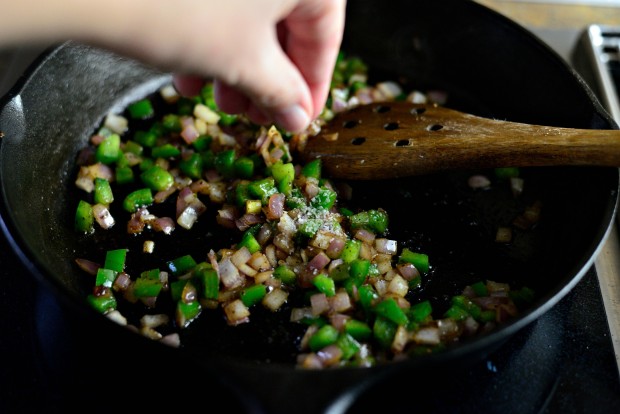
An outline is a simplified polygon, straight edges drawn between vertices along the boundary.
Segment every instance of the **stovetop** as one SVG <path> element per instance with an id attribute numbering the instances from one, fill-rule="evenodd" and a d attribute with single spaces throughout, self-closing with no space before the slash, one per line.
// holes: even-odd
<path id="1" fill-rule="evenodd" d="M 620 379 L 612 334 L 610 330 L 597 270 L 594 266 L 561 301 L 531 324 L 517 333 L 481 362 L 438 378 L 415 378 L 409 373 L 393 377 L 367 391 L 353 403 L 347 414 L 366 413 L 370 408 L 381 407 L 382 412 L 398 413 L 413 412 L 470 413 L 615 413 L 620 405 Z M 58 412 L 65 410 L 73 393 L 81 390 L 73 388 L 85 371 L 70 368 L 65 359 L 75 350 L 65 347 L 63 340 L 64 315 L 62 309 L 46 288 L 37 284 L 21 267 L 11 252 L 4 237 L 0 235 L 0 412 L 12 413 L 37 411 Z M 0 95 L 14 80 L 15 76 L 36 53 L 31 50 L 22 50 L 17 52 L 22 62 L 3 66 L 0 50 Z M 92 362 L 93 355 L 86 351 L 79 354 L 87 362 Z M 223 396 L 226 390 L 218 390 L 216 395 Z M 228 411 L 236 412 L 234 404 Z M 407 398 L 393 397 L 404 394 Z M 98 401 L 102 405 L 111 403 Z"/>

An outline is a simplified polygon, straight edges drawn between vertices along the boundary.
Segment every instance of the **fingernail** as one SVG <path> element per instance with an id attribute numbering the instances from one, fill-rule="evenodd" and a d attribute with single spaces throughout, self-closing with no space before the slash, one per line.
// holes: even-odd
<path id="1" fill-rule="evenodd" d="M 308 125 L 310 121 L 308 113 L 299 105 L 293 105 L 275 114 L 274 117 L 275 122 L 281 127 L 291 132 L 298 132 L 304 130 Z"/>

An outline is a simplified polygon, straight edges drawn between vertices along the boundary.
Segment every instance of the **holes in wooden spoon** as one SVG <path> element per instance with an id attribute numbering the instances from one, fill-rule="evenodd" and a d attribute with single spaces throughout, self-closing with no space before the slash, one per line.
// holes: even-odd
<path id="1" fill-rule="evenodd" d="M 394 145 L 397 147 L 406 147 L 411 145 L 410 141 L 405 139 L 401 139 L 401 140 L 396 141 Z"/>
<path id="2" fill-rule="evenodd" d="M 443 125 L 437 124 L 432 124 L 434 125 L 429 125 L 427 128 L 428 131 L 438 131 L 442 129 L 443 129 Z"/>
<path id="3" fill-rule="evenodd" d="M 374 111 L 377 113 L 386 113 L 390 111 L 391 109 L 392 108 L 386 105 L 379 105 L 374 108 Z"/>
<path id="4" fill-rule="evenodd" d="M 423 114 L 426 112 L 426 108 L 414 108 L 409 112 L 413 115 L 418 116 Z"/>
<path id="5" fill-rule="evenodd" d="M 343 123 L 343 128 L 347 129 L 351 129 L 355 127 L 361 123 L 361 121 L 359 120 L 348 120 Z"/>
<path id="6" fill-rule="evenodd" d="M 357 137 L 353 139 L 352 138 L 351 144 L 354 145 L 358 146 L 363 144 L 364 142 L 365 144 L 366 138 L 364 137 Z"/>
<path id="7" fill-rule="evenodd" d="M 386 130 L 390 131 L 395 130 L 399 128 L 399 124 L 396 122 L 391 122 L 386 124 L 382 127 Z"/>

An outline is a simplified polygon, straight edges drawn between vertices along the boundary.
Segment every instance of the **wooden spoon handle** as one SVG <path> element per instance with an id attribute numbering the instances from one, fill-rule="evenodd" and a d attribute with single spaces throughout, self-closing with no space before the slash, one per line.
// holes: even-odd
<path id="1" fill-rule="evenodd" d="M 305 161 L 321 157 L 324 169 L 330 177 L 346 179 L 382 179 L 424 174 L 452 169 L 475 168 L 576 165 L 620 166 L 620 130 L 600 130 L 565 128 L 526 124 L 485 118 L 434 105 L 422 105 L 405 102 L 386 102 L 359 106 L 339 114 L 323 128 L 317 136 L 310 137 L 300 154 Z"/>

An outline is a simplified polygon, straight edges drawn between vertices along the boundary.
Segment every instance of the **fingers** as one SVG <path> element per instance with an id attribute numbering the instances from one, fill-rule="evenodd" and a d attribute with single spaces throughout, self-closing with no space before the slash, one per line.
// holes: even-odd
<path id="1" fill-rule="evenodd" d="M 204 78 L 195 76 L 191 76 L 175 75 L 173 78 L 173 83 L 178 92 L 186 96 L 198 95 L 205 82 Z"/>
<path id="2" fill-rule="evenodd" d="M 334 67 L 341 44 L 345 18 L 346 0 L 310 0 L 302 2 L 289 16 L 285 22 L 289 34 L 285 40 L 284 47 L 287 54 L 299 69 L 308 85 L 313 101 L 313 109 L 312 118 L 317 117 L 323 109 L 329 90 Z"/>
<path id="3" fill-rule="evenodd" d="M 253 121 L 260 124 L 275 123 L 282 128 L 291 132 L 300 132 L 307 128 L 311 120 L 319 116 L 325 104 L 335 63 L 342 39 L 346 0 L 271 0 L 257 1 L 249 4 L 232 0 L 225 5 L 220 3 L 212 12 L 209 28 L 219 35 L 198 37 L 179 50 L 185 63 L 183 73 L 194 73 L 215 79 L 215 100 L 221 109 L 230 113 L 244 113 Z M 201 89 L 202 83 L 198 77 L 176 75 L 174 81 L 179 92 L 185 95 L 193 95 Z M 233 15 L 237 25 L 230 24 Z M 175 50 L 162 47 L 158 50 Z"/>

